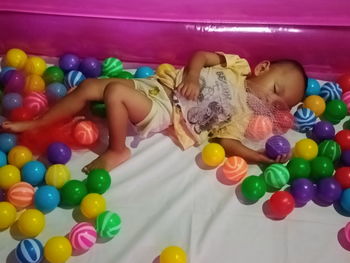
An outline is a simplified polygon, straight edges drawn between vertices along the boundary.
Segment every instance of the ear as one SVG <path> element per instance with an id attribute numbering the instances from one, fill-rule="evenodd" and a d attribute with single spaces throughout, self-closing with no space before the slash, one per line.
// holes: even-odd
<path id="1" fill-rule="evenodd" d="M 256 76 L 258 76 L 268 71 L 269 71 L 271 63 L 269 62 L 271 61 L 265 60 L 261 62 L 257 65 L 256 66 L 254 70 L 255 77 Z"/>

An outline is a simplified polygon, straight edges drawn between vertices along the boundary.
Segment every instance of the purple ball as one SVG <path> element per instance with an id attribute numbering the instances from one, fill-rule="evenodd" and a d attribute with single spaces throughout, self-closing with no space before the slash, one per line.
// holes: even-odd
<path id="1" fill-rule="evenodd" d="M 3 82 L 5 86 L 5 90 L 4 88 L 5 93 L 16 92 L 16 93 L 20 93 L 23 91 L 25 83 L 25 78 L 23 74 L 19 71 L 15 70 L 10 70 L 5 73 L 3 78 Z"/>
<path id="2" fill-rule="evenodd" d="M 4 78 L 6 73 L 9 71 L 16 70 L 15 68 L 11 67 L 3 67 L 0 72 L 0 83 L 4 84 L 4 80 L 5 80 Z"/>
<path id="3" fill-rule="evenodd" d="M 273 159 L 274 159 L 278 158 L 276 157 L 283 154 L 287 154 L 290 152 L 291 148 L 290 144 L 287 139 L 286 140 L 283 136 L 277 135 L 271 137 L 266 141 L 265 148 L 267 156 Z"/>
<path id="4" fill-rule="evenodd" d="M 343 152 L 342 150 L 341 156 L 341 160 L 343 165 L 346 166 L 350 166 L 350 150 L 344 150 Z"/>
<path id="5" fill-rule="evenodd" d="M 342 190 L 341 186 L 338 181 L 331 177 L 322 179 L 318 182 L 317 189 L 317 195 L 319 199 L 327 203 L 332 203 L 336 201 L 340 198 L 342 191 Z"/>
<path id="6" fill-rule="evenodd" d="M 49 145 L 47 151 L 47 157 L 50 162 L 54 164 L 64 164 L 68 162 L 70 160 L 71 156 L 72 153 L 70 148 L 65 144 L 60 142 L 54 142 Z"/>
<path id="7" fill-rule="evenodd" d="M 312 133 L 315 138 L 317 141 L 330 140 L 334 138 L 335 134 L 335 129 L 331 122 L 324 121 L 320 121 L 314 125 Z"/>
<path id="8" fill-rule="evenodd" d="M 90 78 L 95 78 L 100 76 L 101 74 L 101 62 L 100 62 L 95 58 L 91 57 L 87 57 L 89 58 L 86 58 L 81 61 L 79 69 L 83 74 L 85 77 Z"/>
<path id="9" fill-rule="evenodd" d="M 305 204 L 309 201 L 313 199 L 315 192 L 315 188 L 313 184 L 309 179 L 304 178 L 300 178 L 295 180 L 294 180 L 291 186 L 291 193 L 293 196 L 296 202 L 301 205 Z"/>
<path id="10" fill-rule="evenodd" d="M 62 70 L 66 72 L 68 72 L 72 70 L 78 70 L 80 64 L 80 60 L 79 57 L 73 54 L 64 54 L 64 55 L 60 57 L 59 61 L 59 65 Z"/>
<path id="11" fill-rule="evenodd" d="M 4 190 L 0 189 L 0 202 L 5 201 L 6 201 L 6 195 Z"/>
<path id="12" fill-rule="evenodd" d="M 2 104 L 3 108 L 5 111 L 9 111 L 11 110 L 22 106 L 22 103 L 23 99 L 21 95 L 17 93 L 8 93 L 6 94 L 5 94 L 2 100 Z"/>

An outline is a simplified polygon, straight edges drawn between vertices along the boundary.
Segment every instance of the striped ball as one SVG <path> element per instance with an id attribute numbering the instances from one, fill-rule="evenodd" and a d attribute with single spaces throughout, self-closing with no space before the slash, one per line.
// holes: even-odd
<path id="1" fill-rule="evenodd" d="M 15 206 L 21 208 L 27 207 L 33 203 L 34 193 L 35 192 L 33 186 L 28 183 L 24 182 L 19 182 L 11 186 L 7 193 L 7 197 L 9 202 L 13 204 Z"/>
<path id="2" fill-rule="evenodd" d="M 232 180 L 230 181 L 238 182 L 247 175 L 248 167 L 247 162 L 242 158 L 238 156 L 233 156 L 228 158 L 227 159 L 223 166 L 223 173 L 227 179 Z"/>
<path id="3" fill-rule="evenodd" d="M 25 239 L 20 241 L 16 248 L 15 253 L 17 261 L 21 263 L 36 263 L 41 262 L 41 261 L 43 257 L 43 246 L 39 240 L 35 239 Z"/>
<path id="4" fill-rule="evenodd" d="M 325 99 L 326 102 L 336 99 L 340 99 L 342 95 L 342 91 L 339 85 L 340 84 L 338 84 L 334 82 L 328 82 L 321 86 L 320 96 Z"/>
<path id="5" fill-rule="evenodd" d="M 48 107 L 48 101 L 46 95 L 43 93 L 35 92 L 31 92 L 24 98 L 23 102 L 23 106 L 26 108 L 30 109 L 33 114 L 38 114 L 42 113 L 46 111 Z"/>
<path id="6" fill-rule="evenodd" d="M 272 134 L 273 126 L 272 122 L 269 117 L 261 115 L 254 115 L 251 119 L 248 125 L 245 136 L 250 139 L 255 140 L 262 140 L 268 137 Z"/>
<path id="7" fill-rule="evenodd" d="M 316 124 L 317 118 L 314 113 L 314 112 L 307 108 L 299 108 L 294 114 L 294 118 L 295 122 L 294 127 L 297 131 L 304 133 L 305 133 L 313 129 L 313 126 Z"/>
<path id="8" fill-rule="evenodd" d="M 327 157 L 333 161 L 337 161 L 340 159 L 341 153 L 341 149 L 339 144 L 333 140 L 325 140 L 319 144 L 318 149 L 318 156 L 322 156 Z"/>
<path id="9" fill-rule="evenodd" d="M 68 88 L 73 88 L 77 86 L 83 81 L 86 79 L 82 72 L 74 70 L 71 70 L 65 77 L 65 83 Z"/>
<path id="10" fill-rule="evenodd" d="M 342 96 L 342 98 L 341 98 L 344 103 L 346 104 L 348 111 L 349 113 L 350 111 L 350 91 L 345 92 Z"/>
<path id="11" fill-rule="evenodd" d="M 290 176 L 288 169 L 283 165 L 281 164 L 272 164 L 265 169 L 264 173 L 263 173 L 266 184 L 267 184 L 277 189 L 279 189 L 288 183 Z"/>
<path id="12" fill-rule="evenodd" d="M 103 61 L 102 68 L 102 74 L 103 76 L 112 77 L 117 77 L 118 74 L 122 72 L 123 68 L 122 62 L 118 59 L 113 57 L 109 57 Z"/>
<path id="13" fill-rule="evenodd" d="M 78 251 L 86 251 L 89 249 L 96 243 L 97 235 L 96 231 L 92 224 L 86 222 L 82 222 L 75 225 L 71 230 L 69 234 L 69 239 L 71 243 L 73 248 Z"/>
<path id="14" fill-rule="evenodd" d="M 74 137 L 79 144 L 84 145 L 90 145 L 96 142 L 99 136 L 99 131 L 97 127 L 94 122 L 90 121 L 81 121 L 77 123 L 77 124 L 74 128 L 73 135 L 74 133 Z"/>
<path id="15" fill-rule="evenodd" d="M 67 166 L 62 164 L 54 164 L 49 167 L 46 172 L 45 177 L 46 184 L 51 185 L 59 189 L 70 179 L 70 172 Z"/>
<path id="16" fill-rule="evenodd" d="M 105 211 L 98 216 L 96 220 L 96 229 L 100 237 L 105 238 L 111 238 L 115 236 L 120 231 L 121 225 L 121 219 L 118 214 L 115 213 L 110 211 Z"/>

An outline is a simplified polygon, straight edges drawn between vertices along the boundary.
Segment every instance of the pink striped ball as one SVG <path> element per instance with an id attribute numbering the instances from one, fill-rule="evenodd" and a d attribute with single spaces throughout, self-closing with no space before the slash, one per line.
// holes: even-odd
<path id="1" fill-rule="evenodd" d="M 29 109 L 36 115 L 42 113 L 46 111 L 48 107 L 48 101 L 46 96 L 44 93 L 36 92 L 32 92 L 25 96 L 25 97 L 23 101 L 23 105 L 24 107 Z"/>
<path id="2" fill-rule="evenodd" d="M 7 198 L 10 203 L 19 208 L 23 208 L 28 206 L 32 204 L 33 203 L 34 193 L 35 192 L 33 186 L 28 183 L 24 182 L 19 182 L 11 186 L 7 193 Z"/>
<path id="3" fill-rule="evenodd" d="M 271 120 L 269 117 L 262 115 L 254 115 L 251 119 L 248 125 L 245 136 L 250 139 L 255 140 L 261 140 L 265 139 L 271 135 L 273 130 L 273 125 Z"/>
<path id="4" fill-rule="evenodd" d="M 248 169 L 248 165 L 246 161 L 242 158 L 238 156 L 234 156 L 227 158 L 223 166 L 223 173 L 225 177 L 231 181 L 236 182 L 238 182 L 247 175 Z"/>
<path id="5" fill-rule="evenodd" d="M 342 94 L 342 100 L 347 106 L 348 112 L 350 112 L 350 91 L 348 91 Z"/>
<path id="6" fill-rule="evenodd" d="M 73 248 L 78 251 L 86 251 L 90 249 L 96 242 L 97 236 L 96 230 L 92 224 L 86 222 L 82 222 L 75 225 L 71 230 L 69 234 L 69 239 L 71 243 Z"/>
<path id="7" fill-rule="evenodd" d="M 90 145 L 94 143 L 95 143 L 98 138 L 99 134 L 99 131 L 96 125 L 91 121 L 82 121 L 78 122 L 73 131 L 74 137 L 79 144 L 84 145 Z"/>

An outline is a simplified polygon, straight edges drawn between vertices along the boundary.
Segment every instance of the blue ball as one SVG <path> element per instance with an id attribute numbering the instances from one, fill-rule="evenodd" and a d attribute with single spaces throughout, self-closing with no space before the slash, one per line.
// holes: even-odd
<path id="1" fill-rule="evenodd" d="M 60 194 L 58 190 L 54 187 L 49 185 L 45 185 L 38 188 L 38 189 L 35 193 L 34 199 L 34 203 L 36 208 L 44 213 L 48 213 L 55 209 L 58 205 L 60 201 Z"/>
<path id="2" fill-rule="evenodd" d="M 0 74 L 0 83 L 1 83 L 5 84 L 3 82 L 3 78 L 6 72 L 10 71 L 11 70 L 16 70 L 15 68 L 11 67 L 5 67 L 1 69 Z"/>
<path id="3" fill-rule="evenodd" d="M 342 95 L 342 91 L 339 84 L 338 84 L 334 82 L 328 82 L 321 86 L 320 96 L 326 101 L 326 102 L 337 99 L 340 100 Z"/>
<path id="4" fill-rule="evenodd" d="M 49 101 L 54 102 L 65 96 L 67 94 L 67 90 L 66 86 L 61 83 L 51 83 L 51 84 L 47 86 L 46 90 L 46 94 L 49 100 Z"/>
<path id="5" fill-rule="evenodd" d="M 4 95 L 2 101 L 2 105 L 3 109 L 9 111 L 22 106 L 23 99 L 21 95 L 17 93 L 8 93 Z"/>
<path id="6" fill-rule="evenodd" d="M 8 153 L 13 147 L 17 145 L 17 136 L 13 134 L 9 133 L 1 133 L 0 136 L 0 150 L 6 153 Z"/>
<path id="7" fill-rule="evenodd" d="M 1 167 L 7 164 L 7 156 L 4 152 L 0 151 L 0 167 Z"/>
<path id="8" fill-rule="evenodd" d="M 82 72 L 75 70 L 71 70 L 65 77 L 65 82 L 67 86 L 67 87 L 72 88 L 77 86 L 83 81 L 86 79 Z"/>
<path id="9" fill-rule="evenodd" d="M 28 162 L 23 166 L 21 170 L 22 180 L 34 186 L 38 185 L 43 182 L 45 176 L 46 170 L 46 168 L 44 164 L 38 161 L 31 161 L 29 162 Z"/>
<path id="10" fill-rule="evenodd" d="M 41 242 L 39 240 L 35 239 L 25 239 L 20 241 L 20 242 L 17 246 L 15 252 L 16 257 L 18 262 L 23 263 L 36 263 L 41 262 L 41 261 L 43 257 L 43 246 Z"/>
<path id="11" fill-rule="evenodd" d="M 155 72 L 152 68 L 145 66 L 144 66 L 137 68 L 137 69 L 134 75 L 135 78 L 147 78 L 152 76 L 156 73 Z"/>
<path id="12" fill-rule="evenodd" d="M 340 204 L 343 209 L 347 212 L 350 212 L 350 188 L 345 190 L 342 193 L 340 200 Z"/>
<path id="13" fill-rule="evenodd" d="M 307 88 L 306 91 L 305 96 L 315 95 L 319 95 L 320 93 L 321 88 L 319 83 L 316 79 L 310 78 L 308 78 Z"/>
<path id="14" fill-rule="evenodd" d="M 316 124 L 317 118 L 314 113 L 314 112 L 307 108 L 300 108 L 294 113 L 295 125 L 295 129 L 300 132 L 305 133 L 312 130 L 314 125 Z"/>

